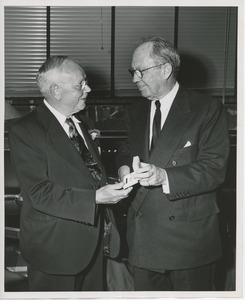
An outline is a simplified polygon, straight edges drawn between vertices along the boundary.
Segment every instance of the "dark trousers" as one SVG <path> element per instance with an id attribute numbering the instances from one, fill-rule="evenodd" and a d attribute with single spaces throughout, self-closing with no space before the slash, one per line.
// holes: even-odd
<path id="1" fill-rule="evenodd" d="M 103 251 L 103 243 L 101 242 L 92 260 L 87 268 L 81 272 L 77 274 L 73 275 L 62 275 L 48 274 L 35 269 L 32 265 L 28 265 L 27 274 L 28 275 L 29 291 L 101 291 L 105 290 L 105 276 L 104 272 Z"/>
<path id="2" fill-rule="evenodd" d="M 131 271 L 134 278 L 134 290 L 137 291 L 214 291 L 214 285 L 215 263 L 212 263 L 201 267 L 183 270 L 177 270 L 165 271 L 164 273 L 160 273 L 139 268 L 132 266 L 129 267 Z"/>

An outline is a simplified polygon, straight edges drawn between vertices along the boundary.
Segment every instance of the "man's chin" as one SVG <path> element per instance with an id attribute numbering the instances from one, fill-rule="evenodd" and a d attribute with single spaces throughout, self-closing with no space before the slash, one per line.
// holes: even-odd
<path id="1" fill-rule="evenodd" d="M 83 104 L 79 106 L 79 110 L 84 110 L 86 106 L 85 102 L 84 104 Z"/>
<path id="2" fill-rule="evenodd" d="M 84 110 L 86 106 L 86 105 L 84 102 L 83 104 L 76 107 L 76 110 L 75 108 L 73 114 L 78 113 L 80 111 Z"/>
<path id="3" fill-rule="evenodd" d="M 78 104 L 78 108 L 81 110 L 85 108 L 86 106 L 86 99 L 80 99 L 79 103 Z"/>
<path id="4" fill-rule="evenodd" d="M 141 96 L 145 98 L 148 98 L 150 96 L 148 92 L 147 94 L 147 90 L 146 92 L 143 88 L 143 90 L 140 90 Z"/>

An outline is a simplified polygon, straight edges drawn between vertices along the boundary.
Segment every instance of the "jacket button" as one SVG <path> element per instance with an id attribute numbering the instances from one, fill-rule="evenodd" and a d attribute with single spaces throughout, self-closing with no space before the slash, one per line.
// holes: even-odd
<path id="1" fill-rule="evenodd" d="M 177 163 L 174 159 L 172 162 L 173 167 L 174 166 L 178 165 L 177 164 Z"/>
<path id="2" fill-rule="evenodd" d="M 175 216 L 171 215 L 170 217 L 169 215 L 169 220 L 172 221 L 175 219 Z"/>
<path id="3" fill-rule="evenodd" d="M 139 212 L 136 214 L 137 218 L 141 218 L 142 216 L 143 215 Z"/>

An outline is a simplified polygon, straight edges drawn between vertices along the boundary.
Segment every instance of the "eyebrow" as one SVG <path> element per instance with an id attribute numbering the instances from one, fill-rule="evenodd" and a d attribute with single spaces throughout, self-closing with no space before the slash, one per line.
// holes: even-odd
<path id="1" fill-rule="evenodd" d="M 86 81 L 88 79 L 86 75 L 82 80 L 77 83 L 76 85 L 82 84 L 82 82 Z"/>

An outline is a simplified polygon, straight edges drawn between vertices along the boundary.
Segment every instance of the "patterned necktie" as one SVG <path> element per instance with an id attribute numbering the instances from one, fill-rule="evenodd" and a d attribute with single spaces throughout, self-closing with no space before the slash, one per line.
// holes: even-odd
<path id="1" fill-rule="evenodd" d="M 70 139 L 81 156 L 83 160 L 88 168 L 91 174 L 98 183 L 99 183 L 102 177 L 102 173 L 100 168 L 98 165 L 97 161 L 95 161 L 92 155 L 86 146 L 84 140 L 78 132 L 72 119 L 71 118 L 67 118 L 65 122 L 69 125 L 69 135 Z"/>
<path id="2" fill-rule="evenodd" d="M 161 104 L 159 100 L 155 101 L 156 109 L 153 122 L 152 134 L 151 151 L 155 146 L 161 130 L 161 109 L 160 111 Z"/>

